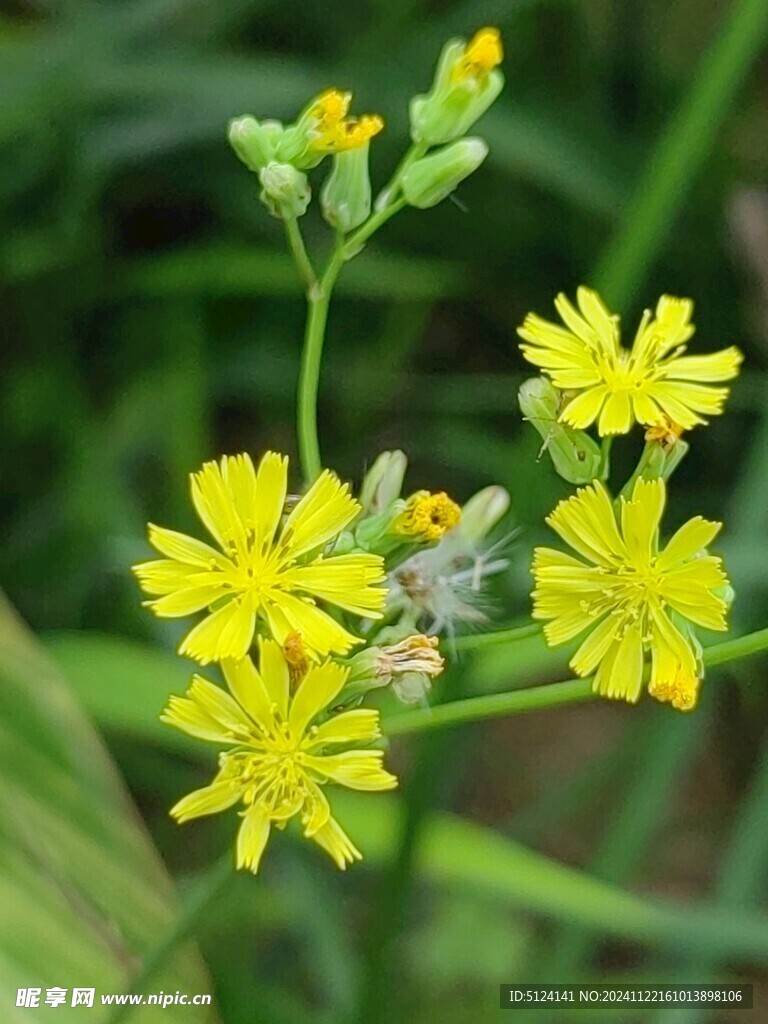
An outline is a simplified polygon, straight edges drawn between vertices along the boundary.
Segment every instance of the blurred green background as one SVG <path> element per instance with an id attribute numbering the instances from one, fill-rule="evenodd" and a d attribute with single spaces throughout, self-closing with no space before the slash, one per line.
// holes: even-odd
<path id="1" fill-rule="evenodd" d="M 343 274 L 332 311 L 321 390 L 321 433 L 326 463 L 354 481 L 382 447 L 401 447 L 411 457 L 409 487 L 445 488 L 461 500 L 491 481 L 511 490 L 509 573 L 493 595 L 492 625 L 503 626 L 526 615 L 530 547 L 544 536 L 543 517 L 565 491 L 520 420 L 515 395 L 526 374 L 513 331 L 530 308 L 548 315 L 555 292 L 590 282 L 624 315 L 626 333 L 662 291 L 694 297 L 701 352 L 738 343 L 748 356 L 725 416 L 692 436 L 692 450 L 675 479 L 667 526 L 698 512 L 727 522 L 721 544 L 737 594 L 734 635 L 768 622 L 768 71 L 762 61 L 768 15 L 765 0 L 495 0 L 366 0 L 353 8 L 326 0 L 54 2 L 7 0 L 0 6 L 0 285 L 2 289 L 0 579 L 10 603 L 0 611 L 0 992 L 3 1020 L 33 1020 L 51 1011 L 14 1008 L 17 987 L 57 985 L 118 992 L 199 889 L 201 874 L 232 843 L 235 815 L 177 828 L 166 815 L 171 803 L 209 777 L 213 759 L 156 723 L 167 693 L 183 688 L 191 667 L 171 655 L 180 631 L 143 611 L 127 566 L 146 556 L 146 519 L 194 532 L 186 475 L 208 457 L 269 447 L 295 455 L 294 404 L 304 306 L 280 227 L 256 201 L 256 183 L 224 141 L 227 118 L 244 113 L 287 119 L 329 84 L 355 90 L 357 111 L 381 111 L 388 127 L 372 148 L 374 182 L 382 185 L 407 143 L 407 100 L 426 86 L 444 39 L 498 23 L 505 37 L 507 89 L 477 129 L 491 145 L 491 157 L 451 203 L 398 215 Z M 497 1019 L 497 984 L 515 980 L 754 980 L 758 1006 L 768 1000 L 766 662 L 756 659 L 711 671 L 700 709 L 691 717 L 645 703 L 636 709 L 596 703 L 393 741 L 390 756 L 404 783 L 397 797 L 344 802 L 341 815 L 368 858 L 347 875 L 283 836 L 272 842 L 260 878 L 238 877 L 227 885 L 193 929 L 196 945 L 166 958 L 146 991 L 215 992 L 214 1010 L 139 1010 L 128 1019 L 241 1022 L 468 1022 Z M 466 655 L 438 687 L 447 698 L 568 677 L 564 657 L 532 641 Z M 627 1011 L 610 1020 L 742 1021 L 750 1014 Z M 312 211 L 303 224 L 311 246 L 326 245 L 326 230 Z M 618 479 L 638 455 L 632 441 L 617 446 Z M 59 1019 L 81 1020 L 85 1011 L 58 1006 Z"/>

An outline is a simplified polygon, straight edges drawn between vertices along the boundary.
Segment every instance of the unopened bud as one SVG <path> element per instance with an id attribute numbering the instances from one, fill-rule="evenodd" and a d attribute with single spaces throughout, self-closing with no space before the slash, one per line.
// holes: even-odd
<path id="1" fill-rule="evenodd" d="M 276 147 L 283 131 L 282 125 L 277 121 L 268 121 L 260 122 L 251 116 L 244 116 L 230 120 L 228 131 L 228 139 L 237 156 L 251 171 L 258 172 L 274 159 Z"/>
<path id="2" fill-rule="evenodd" d="M 471 542 L 479 542 L 488 534 L 507 511 L 510 504 L 510 495 L 506 489 L 498 485 L 491 485 L 478 492 L 462 507 L 461 522 L 461 532 L 464 538 Z"/>
<path id="3" fill-rule="evenodd" d="M 371 187 L 368 162 L 369 145 L 367 141 L 356 148 L 351 148 L 335 154 L 333 158 L 333 168 L 324 185 L 321 194 L 321 202 L 324 219 L 332 226 L 343 233 L 347 233 L 362 224 L 370 214 L 371 206 Z"/>
<path id="4" fill-rule="evenodd" d="M 599 445 L 585 432 L 558 421 L 562 401 L 560 393 L 549 380 L 541 376 L 526 380 L 519 389 L 518 398 L 523 417 L 532 424 L 544 441 L 541 452 L 548 454 L 558 475 L 572 484 L 585 484 L 605 477 L 607 468 L 603 463 L 603 456 Z"/>
<path id="5" fill-rule="evenodd" d="M 633 492 L 635 481 L 639 478 L 650 480 L 655 479 L 668 480 L 687 453 L 690 446 L 682 437 L 682 429 L 671 423 L 663 423 L 649 428 L 645 434 L 646 443 L 637 466 L 634 472 L 621 490 L 620 495 L 628 499 Z"/>
<path id="6" fill-rule="evenodd" d="M 378 513 L 389 507 L 400 495 L 407 466 L 407 457 L 401 450 L 382 452 L 376 459 L 366 474 L 361 487 L 359 499 L 364 511 L 370 513 Z"/>
<path id="7" fill-rule="evenodd" d="M 504 85 L 504 78 L 498 68 L 503 56 L 500 34 L 496 28 L 483 28 L 467 44 L 462 40 L 451 40 L 445 45 L 440 56 L 432 88 L 428 94 L 414 97 L 410 106 L 411 134 L 414 141 L 434 145 L 445 143 L 464 135 L 495 100 Z"/>
<path id="8" fill-rule="evenodd" d="M 476 170 L 487 156 L 488 145 L 481 138 L 467 138 L 460 140 L 414 162 L 404 173 L 401 184 L 406 201 L 412 206 L 424 209 L 436 205 L 452 193 L 462 181 Z"/>
<path id="9" fill-rule="evenodd" d="M 274 216 L 283 219 L 291 219 L 301 216 L 305 213 L 310 201 L 311 193 L 306 175 L 291 165 L 272 161 L 259 172 L 259 179 L 262 185 L 260 197 Z"/>

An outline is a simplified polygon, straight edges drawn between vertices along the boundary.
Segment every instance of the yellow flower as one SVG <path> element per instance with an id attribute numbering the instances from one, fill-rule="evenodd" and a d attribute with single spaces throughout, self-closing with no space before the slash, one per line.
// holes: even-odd
<path id="1" fill-rule="evenodd" d="M 160 617 L 183 617 L 207 608 L 210 613 L 184 638 L 179 651 L 203 663 L 244 656 L 251 646 L 258 617 L 265 621 L 272 635 L 282 644 L 292 632 L 299 632 L 306 649 L 317 657 L 333 652 L 345 653 L 359 640 L 315 603 L 317 598 L 357 615 L 378 618 L 386 593 L 379 585 L 385 578 L 381 556 L 359 553 L 324 556 L 322 551 L 358 513 L 361 508 L 334 474 L 324 471 L 284 520 L 288 459 L 268 451 L 256 471 L 247 453 L 207 463 L 192 477 L 192 499 L 199 516 L 221 550 L 183 534 L 153 525 L 149 526 L 149 541 L 165 558 L 140 564 L 133 568 L 144 590 L 155 597 L 146 603 Z"/>
<path id="2" fill-rule="evenodd" d="M 466 45 L 463 53 L 452 69 L 452 78 L 454 82 L 462 82 L 470 79 L 481 80 L 487 77 L 493 69 L 500 65 L 503 59 L 503 51 L 500 31 L 495 27 L 486 27 L 479 30 Z"/>
<path id="3" fill-rule="evenodd" d="M 172 696 L 161 720 L 191 735 L 229 748 L 219 755 L 219 770 L 211 784 L 184 797 L 169 812 L 180 823 L 242 804 L 236 856 L 237 867 L 256 872 L 272 826 L 282 829 L 297 815 L 306 835 L 329 853 L 340 869 L 362 856 L 332 815 L 323 787 L 331 781 L 354 790 L 379 791 L 395 788 L 398 780 L 382 768 L 383 751 L 356 748 L 380 738 L 378 711 L 360 708 L 330 716 L 318 724 L 312 724 L 338 697 L 349 670 L 332 662 L 311 666 L 291 698 L 289 680 L 290 668 L 277 643 L 260 639 L 260 671 L 249 658 L 222 661 L 222 668 L 231 695 L 201 677 L 195 677 L 185 697 Z"/>
<path id="4" fill-rule="evenodd" d="M 554 303 L 566 327 L 529 313 L 518 333 L 527 343 L 520 346 L 527 360 L 542 369 L 559 389 L 578 392 L 565 404 L 559 419 L 581 430 L 598 420 L 598 430 L 601 436 L 628 433 L 634 421 L 650 427 L 670 421 L 685 431 L 706 422 L 701 416 L 721 413 L 729 389 L 709 385 L 735 377 L 743 357 L 736 346 L 702 356 L 685 356 L 686 344 L 695 331 L 690 319 L 693 308 L 692 300 L 661 296 L 654 315 L 646 309 L 630 351 L 620 346 L 618 317 L 610 314 L 596 292 L 582 286 L 577 290 L 578 311 L 561 292 Z"/>
<path id="5" fill-rule="evenodd" d="M 707 554 L 705 550 L 722 526 L 695 516 L 681 527 L 662 550 L 659 546 L 659 526 L 665 503 L 665 481 L 637 479 L 630 500 L 621 499 L 618 520 L 606 488 L 597 481 L 559 504 L 547 522 L 582 558 L 542 546 L 534 552 L 534 618 L 548 620 L 544 632 L 550 645 L 559 645 L 589 631 L 570 663 L 580 677 L 595 675 L 594 690 L 606 696 L 636 702 L 641 692 L 646 651 L 651 653 L 650 694 L 685 711 L 695 705 L 701 673 L 693 637 L 693 624 L 714 630 L 726 630 L 727 603 L 723 595 L 729 586 L 720 558 Z"/>
<path id="6" fill-rule="evenodd" d="M 322 93 L 313 101 L 306 115 L 307 121 L 312 124 L 312 140 L 309 147 L 315 152 L 334 153 L 361 147 L 384 128 L 384 120 L 378 115 L 367 115 L 357 118 L 347 116 L 353 94 L 333 89 L 329 89 Z"/>
<path id="7" fill-rule="evenodd" d="M 409 498 L 403 511 L 397 518 L 393 525 L 395 532 L 427 543 L 437 543 L 447 531 L 459 524 L 461 517 L 461 509 L 444 491 L 434 494 L 423 490 L 415 493 Z"/>

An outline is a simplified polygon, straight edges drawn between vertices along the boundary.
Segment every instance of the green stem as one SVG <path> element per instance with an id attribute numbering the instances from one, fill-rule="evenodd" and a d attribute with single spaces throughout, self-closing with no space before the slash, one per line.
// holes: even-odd
<path id="1" fill-rule="evenodd" d="M 705 648 L 703 657 L 706 665 L 710 667 L 741 659 L 768 650 L 768 627 L 758 631 Z"/>
<path id="2" fill-rule="evenodd" d="M 592 692 L 592 679 L 574 679 L 525 689 L 486 695 L 398 714 L 384 722 L 384 733 L 388 737 L 492 718 L 583 702 L 598 697 Z M 724 664 L 768 650 L 768 628 L 704 649 L 704 663 L 709 666 Z"/>
<path id="3" fill-rule="evenodd" d="M 284 224 L 288 246 L 308 295 L 308 297 L 317 286 L 317 278 L 313 266 L 307 253 L 302 234 L 296 218 L 284 219 Z"/>
<path id="4" fill-rule="evenodd" d="M 319 379 L 328 311 L 333 287 L 344 262 L 343 249 L 337 247 L 321 279 L 307 293 L 308 309 L 298 386 L 297 410 L 298 420 L 297 424 L 299 448 L 303 474 L 306 482 L 311 483 L 318 477 L 322 469 L 317 422 L 317 402 Z"/>
<path id="5" fill-rule="evenodd" d="M 396 198 L 402 176 L 411 164 L 425 155 L 429 147 L 423 143 L 413 143 L 404 155 L 387 185 L 381 190 L 375 202 L 375 211 L 385 210 Z"/>
<path id="6" fill-rule="evenodd" d="M 177 948 L 190 936 L 199 920 L 220 896 L 223 888 L 236 876 L 231 851 L 216 861 L 190 894 L 181 911 L 163 936 L 145 958 L 139 971 L 124 990 L 125 994 L 141 993 L 155 976 L 168 962 Z M 107 1019 L 109 1024 L 116 1024 L 124 1019 L 135 1008 L 129 1004 L 121 1004 L 114 1009 Z"/>
<path id="7" fill-rule="evenodd" d="M 430 708 L 416 709 L 410 712 L 397 714 L 383 723 L 384 734 L 388 737 L 470 722 L 586 701 L 598 697 L 592 691 L 592 679 L 573 679 L 568 681 L 549 684 L 508 692 L 492 694 L 456 701 Z"/>
<path id="8" fill-rule="evenodd" d="M 310 483 L 318 477 L 322 469 L 317 420 L 317 401 L 327 318 L 333 288 L 344 264 L 355 256 L 372 234 L 405 205 L 405 201 L 401 199 L 373 215 L 341 244 L 337 245 L 322 277 L 318 282 L 314 277 L 307 291 L 308 310 L 299 378 L 297 403 L 298 419 L 297 429 L 302 470 L 306 482 Z"/>

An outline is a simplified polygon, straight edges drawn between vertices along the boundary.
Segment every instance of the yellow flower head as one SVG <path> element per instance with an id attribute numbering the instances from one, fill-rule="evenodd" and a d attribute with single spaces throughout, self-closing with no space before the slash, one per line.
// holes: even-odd
<path id="1" fill-rule="evenodd" d="M 418 491 L 409 498 L 403 511 L 396 519 L 394 525 L 395 532 L 425 543 L 437 543 L 447 531 L 459 524 L 461 517 L 461 508 L 444 492 L 433 494 L 427 491 Z"/>
<path id="2" fill-rule="evenodd" d="M 520 349 L 529 361 L 543 370 L 560 390 L 577 393 L 565 405 L 559 418 L 571 426 L 583 430 L 596 421 L 601 436 L 628 433 L 634 421 L 652 427 L 671 421 L 684 431 L 706 422 L 701 416 L 721 414 L 729 389 L 710 385 L 736 377 L 743 356 L 736 346 L 702 356 L 685 356 L 686 344 L 695 331 L 690 319 L 693 308 L 692 300 L 661 296 L 654 315 L 646 309 L 630 350 L 620 347 L 618 318 L 609 313 L 596 292 L 582 286 L 577 291 L 578 311 L 562 293 L 554 301 L 565 327 L 529 313 L 518 333 L 524 341 Z"/>
<path id="3" fill-rule="evenodd" d="M 494 68 L 500 65 L 503 59 L 503 51 L 500 32 L 496 27 L 486 27 L 479 30 L 466 45 L 462 55 L 453 68 L 452 75 L 453 81 L 458 83 L 470 80 L 484 80 Z"/>
<path id="4" fill-rule="evenodd" d="M 383 753 L 379 750 L 349 749 L 350 745 L 368 744 L 380 738 L 378 711 L 361 708 L 326 717 L 318 724 L 313 724 L 339 696 L 349 670 L 332 662 L 310 666 L 292 698 L 289 683 L 290 667 L 276 642 L 263 639 L 260 643 L 260 666 L 258 671 L 249 657 L 221 662 L 230 693 L 197 676 L 184 697 L 172 697 L 161 719 L 190 735 L 227 747 L 219 756 L 219 770 L 211 784 L 184 797 L 169 812 L 181 823 L 241 804 L 241 823 L 237 841 L 236 866 L 256 873 L 272 826 L 283 829 L 291 818 L 299 817 L 305 835 L 329 853 L 340 869 L 362 856 L 331 814 L 323 788 L 330 781 L 355 790 L 376 791 L 394 789 L 398 780 L 382 768 Z"/>
<path id="5" fill-rule="evenodd" d="M 307 122 L 312 125 L 311 131 L 312 139 L 310 147 L 314 152 L 333 153 L 340 152 L 361 147 L 384 128 L 383 118 L 378 115 L 364 115 L 359 118 L 347 117 L 353 94 L 331 89 L 320 94 L 312 103 L 307 113 Z"/>
<path id="6" fill-rule="evenodd" d="M 243 658 L 252 644 L 257 618 L 263 619 L 277 642 L 284 643 L 291 633 L 300 632 L 304 647 L 314 656 L 347 652 L 358 639 L 316 604 L 317 598 L 357 615 L 378 618 L 385 599 L 383 558 L 362 552 L 325 556 L 322 551 L 358 514 L 360 507 L 336 476 L 325 470 L 285 518 L 284 513 L 287 488 L 288 458 L 268 451 L 256 469 L 247 453 L 207 463 L 191 477 L 192 499 L 198 515 L 217 544 L 218 549 L 186 535 L 150 524 L 149 541 L 165 558 L 133 567 L 143 589 L 154 597 L 146 603 L 160 617 L 182 617 L 206 609 L 210 612 L 185 638 L 179 650 L 204 664 L 226 658 Z"/>
<path id="7" fill-rule="evenodd" d="M 659 526 L 665 503 L 665 481 L 637 479 L 630 500 L 621 499 L 618 520 L 606 488 L 597 481 L 559 504 L 546 521 L 581 558 L 542 546 L 534 551 L 534 618 L 548 620 L 544 632 L 550 645 L 561 644 L 588 633 L 570 663 L 579 676 L 595 675 L 594 690 L 608 697 L 637 701 L 641 690 L 646 651 L 651 652 L 650 694 L 683 710 L 694 707 L 701 673 L 690 633 L 692 623 L 713 630 L 726 630 L 727 602 L 722 595 L 729 585 L 720 559 L 705 552 L 722 525 L 696 516 L 683 525 L 664 548 L 659 549 Z"/>

